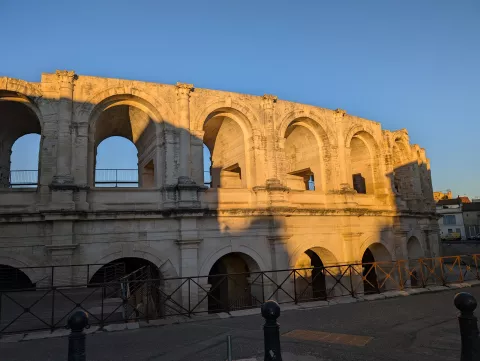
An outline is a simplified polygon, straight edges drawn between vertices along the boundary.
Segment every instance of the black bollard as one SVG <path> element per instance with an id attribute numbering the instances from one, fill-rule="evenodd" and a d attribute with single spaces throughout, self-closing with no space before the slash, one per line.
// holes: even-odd
<path id="1" fill-rule="evenodd" d="M 86 361 L 86 353 L 85 336 L 84 329 L 89 327 L 88 318 L 88 314 L 81 310 L 80 310 L 73 313 L 68 319 L 67 328 L 71 330 L 68 341 L 68 361 Z"/>
<path id="2" fill-rule="evenodd" d="M 477 324 L 477 319 L 473 313 L 477 306 L 477 301 L 470 293 L 463 292 L 456 295 L 454 299 L 454 303 L 457 309 L 461 311 L 458 317 L 461 337 L 461 361 L 471 361 L 480 359 L 479 336 L 479 332 Z"/>
<path id="3" fill-rule="evenodd" d="M 262 315 L 265 319 L 264 330 L 264 338 L 265 354 L 264 361 L 282 361 L 281 351 L 280 346 L 280 342 L 279 325 L 277 322 L 277 320 L 280 315 L 280 307 L 277 302 L 270 300 L 262 304 L 261 311 Z"/>

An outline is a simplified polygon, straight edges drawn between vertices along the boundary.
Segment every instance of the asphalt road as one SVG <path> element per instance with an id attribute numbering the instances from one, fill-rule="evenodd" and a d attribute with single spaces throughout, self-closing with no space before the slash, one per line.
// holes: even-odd
<path id="1" fill-rule="evenodd" d="M 377 361 L 386 360 L 424 361 L 429 359 L 438 361 L 459 360 L 460 338 L 453 298 L 458 290 L 358 303 L 337 305 L 318 309 L 287 311 L 282 314 L 279 320 L 282 334 L 295 330 L 311 330 L 374 337 L 371 341 L 363 347 L 312 341 L 303 341 L 282 336 L 282 350 L 297 355 L 309 355 L 321 360 Z M 263 319 L 258 315 L 209 320 L 117 332 L 105 332 L 87 336 L 87 361 L 129 360 L 142 361 L 218 361 L 226 359 L 225 337 L 232 334 L 234 359 L 261 357 L 263 350 Z M 0 343 L 0 361 L 65 361 L 67 354 L 67 338 L 56 338 L 12 343 Z M 480 287 L 465 289 L 480 300 Z"/>

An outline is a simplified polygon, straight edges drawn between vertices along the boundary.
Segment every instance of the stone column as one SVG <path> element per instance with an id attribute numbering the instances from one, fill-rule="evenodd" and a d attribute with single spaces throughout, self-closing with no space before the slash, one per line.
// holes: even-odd
<path id="1" fill-rule="evenodd" d="M 180 250 L 180 277 L 194 277 L 198 276 L 199 269 L 198 264 L 198 248 L 202 240 L 198 238 L 197 219 L 193 217 L 189 218 L 182 218 L 179 220 L 180 226 L 180 238 L 176 242 Z M 198 287 L 196 283 L 189 280 L 182 285 L 182 304 L 185 309 L 189 309 L 196 306 L 198 302 Z M 194 280 L 199 283 L 198 279 Z"/>
<path id="2" fill-rule="evenodd" d="M 351 184 L 351 178 L 348 167 L 349 163 L 348 161 L 350 156 L 349 149 L 350 151 L 349 144 L 345 144 L 345 140 L 344 139 L 345 135 L 343 131 L 337 131 L 337 144 L 338 146 L 336 154 L 336 160 L 337 164 L 335 164 L 336 168 L 334 172 L 336 181 L 335 187 L 339 189 L 345 188 L 346 186 Z M 346 111 L 339 109 L 335 109 L 335 126 L 337 130 L 343 129 L 343 119 L 346 113 Z"/>
<path id="3" fill-rule="evenodd" d="M 361 232 L 345 232 L 343 235 L 343 242 L 344 258 L 341 263 L 349 264 L 353 264 L 358 262 L 361 263 L 361 260 L 356 259 L 355 251 L 360 243 Z M 350 270 L 346 271 L 341 281 L 345 288 L 350 290 L 353 288 L 354 293 L 361 294 L 364 292 L 362 276 L 362 266 L 352 266 Z M 349 293 L 345 289 L 338 285 L 335 287 L 335 296 L 346 295 Z M 339 267 L 337 271 L 343 273 L 346 269 Z"/>
<path id="4" fill-rule="evenodd" d="M 272 279 L 277 285 L 273 284 L 270 289 L 265 289 L 265 297 L 270 297 L 277 287 L 281 284 L 284 291 L 280 290 L 273 294 L 272 298 L 280 302 L 292 301 L 292 298 L 288 297 L 286 293 L 294 297 L 293 280 L 293 276 L 284 282 L 285 279 L 290 276 L 288 271 L 277 272 L 278 270 L 284 270 L 289 269 L 289 258 L 286 245 L 291 236 L 283 234 L 285 235 L 276 235 L 268 236 L 267 238 L 270 244 L 272 261 L 272 268 L 275 272 L 271 273 L 267 272 L 266 275 Z"/>
<path id="5" fill-rule="evenodd" d="M 10 164 L 11 150 L 11 146 L 7 145 L 7 140 L 1 140 L 0 143 L 0 188 L 8 188 L 10 185 Z"/>
<path id="6" fill-rule="evenodd" d="M 75 284 L 75 280 L 73 278 L 73 269 L 71 268 L 74 250 L 75 250 L 77 246 L 73 241 L 73 222 L 69 221 L 53 220 L 53 230 L 51 238 L 51 244 L 46 245 L 46 249 L 50 254 L 50 263 L 55 266 L 52 281 L 54 286 L 67 286 Z"/>
<path id="7" fill-rule="evenodd" d="M 266 132 L 266 157 L 265 157 L 267 168 L 267 181 L 271 182 L 274 180 L 278 180 L 277 167 L 277 160 L 276 149 L 275 145 L 277 141 L 277 137 L 275 132 L 274 115 L 275 104 L 277 100 L 277 96 L 266 94 L 263 97 L 263 102 L 262 102 L 264 113 L 264 121 Z"/>
<path id="8" fill-rule="evenodd" d="M 64 185 L 73 184 L 73 177 L 71 173 L 72 151 L 71 123 L 72 119 L 73 101 L 73 92 L 75 76 L 75 72 L 73 71 L 57 70 L 56 73 L 59 86 L 58 115 L 57 152 L 56 151 L 57 163 L 56 174 L 53 180 L 53 184 Z"/>
<path id="9" fill-rule="evenodd" d="M 407 238 L 408 232 L 404 230 L 398 229 L 394 231 L 394 236 L 395 252 L 394 257 L 398 263 L 397 270 L 392 271 L 392 274 L 396 275 L 395 280 L 398 284 L 406 284 L 406 281 L 409 281 L 409 276 L 407 271 L 410 267 L 408 259 Z"/>
<path id="10" fill-rule="evenodd" d="M 190 134 L 190 116 L 189 103 L 190 93 L 194 88 L 193 84 L 178 83 L 176 84 L 177 96 L 177 108 L 180 143 L 179 176 L 189 178 L 191 177 L 191 163 L 190 157 L 191 153 Z"/>
<path id="11" fill-rule="evenodd" d="M 192 161 L 191 176 L 195 183 L 199 185 L 204 185 L 204 180 L 203 143 L 204 131 L 192 131 L 191 136 L 191 159 Z"/>

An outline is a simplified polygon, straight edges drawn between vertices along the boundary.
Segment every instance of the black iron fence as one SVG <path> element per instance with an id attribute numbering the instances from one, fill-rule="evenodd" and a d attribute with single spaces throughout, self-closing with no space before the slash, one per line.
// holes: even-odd
<path id="1" fill-rule="evenodd" d="M 360 297 L 366 294 L 433 286 L 441 286 L 471 280 L 480 280 L 479 264 L 480 255 L 473 255 L 355 264 L 338 264 L 329 266 L 230 274 L 220 274 L 181 278 L 155 278 L 158 273 L 149 267 L 143 267 L 123 277 L 107 276 L 108 273 L 117 274 L 112 265 L 103 268 L 104 276 L 98 275 L 99 265 L 72 266 L 71 273 L 77 272 L 82 266 L 85 273 L 89 272 L 93 277 L 89 283 L 87 277 L 83 276 L 84 284 L 79 277 L 75 284 L 56 283 L 56 280 L 72 279 L 70 273 L 53 269 L 53 273 L 64 277 L 55 277 L 47 283 L 37 283 L 28 288 L 0 290 L 0 334 L 24 332 L 45 329 L 53 330 L 64 326 L 66 318 L 74 309 L 82 309 L 90 314 L 90 323 L 102 327 L 107 324 L 124 322 L 145 321 L 172 316 L 190 316 L 201 313 L 229 312 L 261 306 L 266 300 L 273 299 L 280 303 L 295 303 L 324 300 L 341 297 Z"/>
<path id="2" fill-rule="evenodd" d="M 139 182 L 138 177 L 138 169 L 95 169 L 95 187 L 138 187 Z"/>

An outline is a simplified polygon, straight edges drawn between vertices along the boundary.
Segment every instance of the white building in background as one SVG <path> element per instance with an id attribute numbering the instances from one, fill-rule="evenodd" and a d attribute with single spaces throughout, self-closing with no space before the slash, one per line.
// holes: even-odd
<path id="1" fill-rule="evenodd" d="M 453 233 L 459 234 L 461 239 L 464 240 L 466 239 L 466 234 L 463 215 L 463 204 L 461 198 L 457 198 L 453 199 L 447 199 L 438 201 L 436 207 L 436 213 L 441 216 L 438 220 L 440 231 L 440 238 L 445 239 L 451 237 Z"/>

